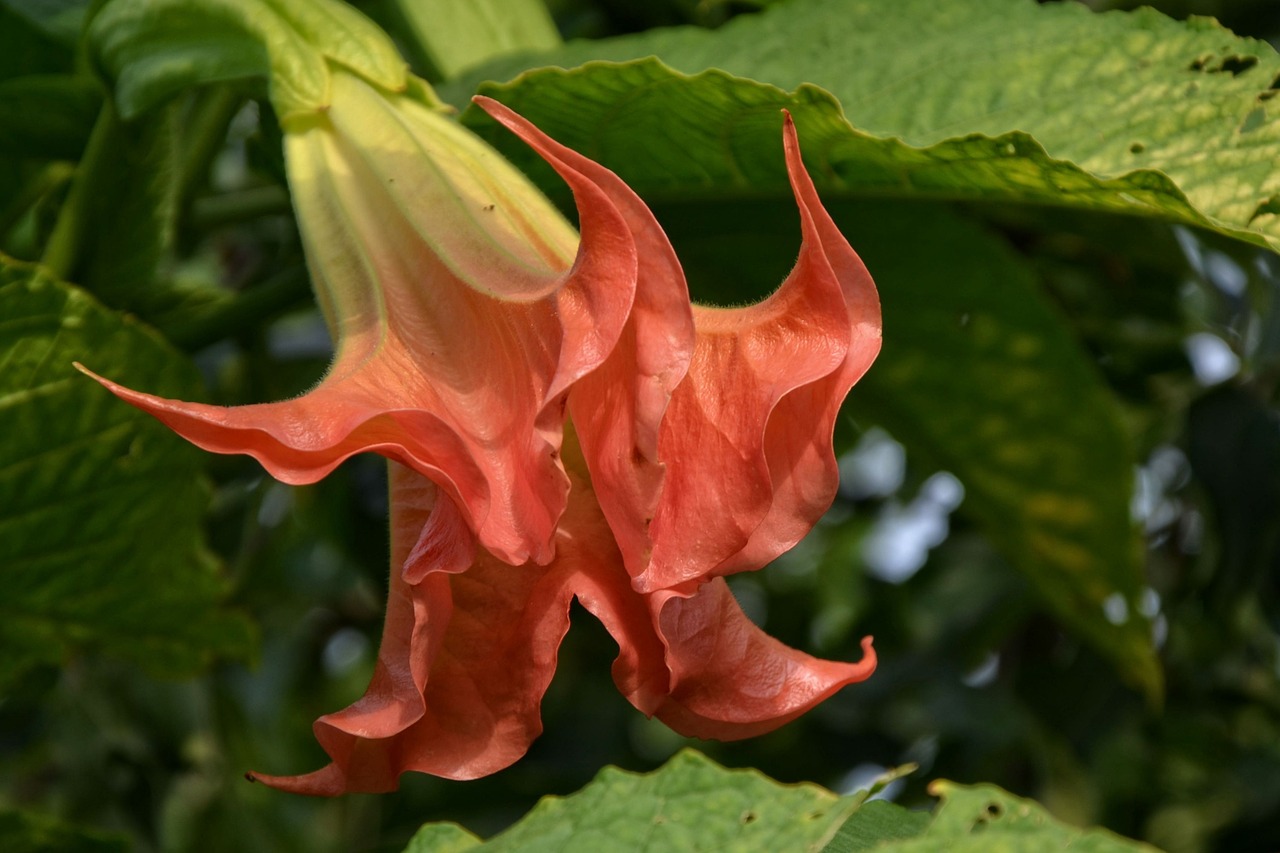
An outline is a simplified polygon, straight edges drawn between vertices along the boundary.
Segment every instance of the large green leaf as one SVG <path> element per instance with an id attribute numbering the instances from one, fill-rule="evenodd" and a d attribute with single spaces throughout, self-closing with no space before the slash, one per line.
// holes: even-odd
<path id="1" fill-rule="evenodd" d="M 882 359 L 855 392 L 852 403 L 877 416 L 897 435 L 960 478 L 966 488 L 964 511 L 981 522 L 988 537 L 1034 582 L 1051 608 L 1111 659 L 1152 698 L 1160 694 L 1163 680 L 1152 642 L 1152 629 L 1139 604 L 1144 581 L 1142 540 L 1130 517 L 1129 502 L 1137 460 L 1118 403 L 1066 324 L 1040 292 L 1031 270 L 1013 251 L 975 225 L 943 210 L 875 205 L 847 218 L 846 230 L 881 280 L 886 332 Z M 1125 618 L 1106 617 L 1105 604 L 1112 595 L 1123 597 Z"/>
<path id="2" fill-rule="evenodd" d="M 603 850 L 656 851 L 697 850 L 752 853 L 759 851 L 819 851 L 857 807 L 858 798 L 844 798 L 812 784 L 781 785 L 753 770 L 727 770 L 694 751 L 683 751 L 654 773 L 638 774 L 607 767 L 584 789 L 567 797 L 547 797 L 514 826 L 485 842 L 451 824 L 428 824 L 414 837 L 405 853 L 451 853 L 462 850 L 567 853 L 596 853 Z"/>
<path id="3" fill-rule="evenodd" d="M 990 785 L 964 786 L 940 780 L 929 787 L 942 800 L 931 815 L 880 801 L 866 802 L 867 792 L 845 798 L 813 785 L 781 785 L 753 770 L 729 770 L 688 749 L 651 774 L 635 774 L 607 767 L 584 789 L 566 798 L 547 797 L 511 828 L 485 841 L 452 823 L 425 824 L 413 838 L 404 853 L 460 853 L 464 851 L 591 851 L 744 851 L 797 851 L 919 853 L 926 851 L 1037 851 L 1067 848 L 1093 853 L 1151 853 L 1154 849 L 1102 830 L 1081 830 L 1055 821 L 1041 806 Z"/>
<path id="4" fill-rule="evenodd" d="M 1037 4 L 1029 0 L 911 0 L 890 4 L 873 0 L 795 0 L 754 16 L 740 16 L 720 30 L 670 29 L 610 40 L 573 43 L 560 50 L 487 65 L 442 92 L 459 103 L 484 79 L 508 79 L 524 69 L 548 65 L 571 67 L 594 59 L 625 60 L 654 55 L 684 74 L 716 68 L 761 82 L 760 86 L 703 74 L 691 80 L 654 63 L 536 71 L 507 86 L 485 90 L 516 108 L 563 142 L 623 169 L 638 188 L 718 191 L 780 180 L 777 167 L 761 170 L 759 153 L 769 141 L 759 133 L 763 111 L 791 103 L 808 115 L 807 149 L 822 184 L 865 193 L 962 198 L 994 198 L 1120 211 L 1199 224 L 1260 244 L 1280 247 L 1280 123 L 1272 118 L 1280 58 L 1263 42 L 1234 37 L 1208 19 L 1178 23 L 1152 11 L 1095 15 L 1076 3 Z M 657 127 L 714 167 L 709 173 L 690 167 L 670 176 L 628 131 Z M 798 90 L 789 98 L 773 87 Z"/>
<path id="5" fill-rule="evenodd" d="M 135 660 L 160 673 L 188 673 L 215 655 L 247 655 L 251 648 L 249 625 L 240 617 L 218 609 L 223 587 L 200 531 L 207 490 L 200 475 L 202 455 L 154 420 L 121 403 L 72 368 L 77 359 L 111 377 L 167 395 L 190 398 L 199 386 L 191 364 L 142 328 L 101 307 L 81 291 L 53 280 L 34 267 L 2 262 L 0 276 L 0 435 L 0 566 L 0 693 L 32 666 L 61 663 L 72 652 L 95 650 Z"/>
<path id="6" fill-rule="evenodd" d="M 1014 796 L 992 785 L 965 786 L 941 780 L 931 784 L 929 791 L 942 799 L 931 820 L 897 806 L 872 802 L 855 812 L 825 849 L 826 853 L 852 853 L 871 850 L 880 853 L 931 853 L 944 850 L 953 853 L 1022 853 L 1068 849 L 1076 853 L 1155 853 L 1155 848 L 1129 840 L 1102 829 L 1082 830 L 1060 823 L 1035 802 Z"/>

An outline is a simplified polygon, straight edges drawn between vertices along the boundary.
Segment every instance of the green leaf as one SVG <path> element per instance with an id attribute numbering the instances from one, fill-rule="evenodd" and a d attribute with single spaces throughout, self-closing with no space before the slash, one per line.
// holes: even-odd
<path id="1" fill-rule="evenodd" d="M 388 37 L 358 11 L 336 0 L 315 0 L 305 3 L 271 0 L 113 0 L 89 24 L 89 43 L 97 63 L 113 81 L 121 115 L 131 119 L 190 86 L 248 78 L 268 78 L 271 101 L 282 121 L 323 108 L 328 103 L 328 62 L 340 63 L 386 89 L 403 89 L 407 83 L 404 63 Z"/>
<path id="2" fill-rule="evenodd" d="M 964 786 L 942 780 L 930 784 L 930 792 L 942 798 L 930 821 L 929 816 L 886 803 L 872 802 L 860 808 L 840 829 L 823 853 L 853 853 L 857 851 L 876 851 L 880 853 L 931 853 L 942 850 L 952 853 L 1016 853 L 1068 849 L 1082 853 L 1154 853 L 1155 848 L 1123 838 L 1104 829 L 1082 830 L 1058 822 L 1034 801 L 1019 798 L 993 785 Z"/>
<path id="3" fill-rule="evenodd" d="M 247 656 L 252 650 L 251 631 L 243 617 L 218 609 L 224 590 L 213 558 L 204 546 L 200 525 L 208 493 L 201 475 L 202 454 L 171 434 L 162 424 L 120 402 L 73 369 L 76 359 L 114 379 L 171 396 L 196 397 L 199 382 L 190 363 L 141 327 L 98 305 L 84 292 L 53 280 L 35 267 L 4 261 L 0 268 L 0 435 L 0 562 L 0 694 L 32 666 L 60 663 L 71 654 L 90 649 L 133 660 L 160 674 L 187 674 L 217 655 Z"/>
<path id="4" fill-rule="evenodd" d="M 684 750 L 652 774 L 636 774 L 607 767 L 584 789 L 565 798 L 547 797 L 512 827 L 485 842 L 453 823 L 424 824 L 404 853 L 452 853 L 464 851 L 626 851 L 797 851 L 914 853 L 928 851 L 1036 851 L 1068 848 L 1089 853 L 1139 853 L 1154 849 L 1102 830 L 1081 830 L 1057 822 L 1037 803 L 1016 797 L 992 785 L 963 786 L 938 780 L 929 789 L 942 800 L 931 815 L 881 801 L 862 802 L 864 796 L 842 797 L 811 784 L 781 785 L 753 770 L 727 770 L 692 750 Z"/>
<path id="5" fill-rule="evenodd" d="M 1123 674 L 1154 699 L 1162 692 L 1162 672 L 1155 655 L 1150 621 L 1140 613 L 1144 553 L 1139 531 L 1130 519 L 1129 502 L 1137 459 L 1118 404 L 1067 325 L 1041 293 L 1031 269 L 1005 245 L 977 227 L 941 209 L 886 205 L 865 209 L 840 221 L 881 285 L 886 338 L 881 358 L 852 394 L 852 413 L 857 418 L 864 410 L 940 467 L 952 471 L 966 487 L 963 511 L 980 522 L 986 534 L 1037 587 L 1053 611 L 1117 664 Z M 1125 601 L 1126 618 L 1116 625 L 1105 616 L 1104 602 L 1115 594 Z"/>
<path id="6" fill-rule="evenodd" d="M 1015 131 L 995 138 L 973 135 L 943 141 L 923 150 L 893 138 L 881 138 L 851 127 L 834 96 L 817 86 L 805 85 L 792 92 L 712 70 L 688 77 L 652 58 L 624 64 L 593 63 L 567 72 L 556 68 L 529 72 L 511 84 L 482 86 L 481 91 L 511 106 L 561 142 L 608 165 L 645 197 L 672 195 L 752 195 L 771 190 L 785 191 L 785 170 L 775 156 L 779 111 L 790 110 L 800 131 L 806 162 L 820 188 L 851 195 L 1050 204 L 1171 219 L 1212 228 L 1261 243 L 1263 236 L 1226 227 L 1196 211 L 1166 175 L 1140 170 L 1116 179 L 1093 175 L 1068 162 L 1052 159 L 1031 135 Z M 469 107 L 461 119 L 549 189 L 557 187 L 548 170 L 476 107 Z M 672 144 L 655 153 L 653 139 L 670 139 Z"/>
<path id="7" fill-rule="evenodd" d="M 429 72 L 430 80 L 451 79 L 462 71 L 496 57 L 522 51 L 544 51 L 561 45 L 559 34 L 543 0 L 389 0 L 387 5 L 403 31 L 410 36 L 418 60 Z"/>
<path id="8" fill-rule="evenodd" d="M 1122 837 L 1103 829 L 1083 830 L 1058 822 L 1038 803 L 1015 796 L 993 785 L 966 786 L 943 780 L 930 784 L 930 792 L 942 799 L 928 828 L 918 835 L 895 842 L 883 843 L 872 849 L 889 853 L 924 853 L 943 849 L 957 853 L 1015 853 L 1031 851 L 1070 849 L 1074 853 L 1155 853 L 1155 848 Z"/>
<path id="9" fill-rule="evenodd" d="M 328 77 L 321 57 L 310 51 L 297 34 L 263 3 L 253 9 L 247 4 L 219 4 L 197 5 L 180 2 L 144 4 L 117 0 L 106 5 L 89 26 L 89 43 L 95 59 L 115 84 L 115 98 L 121 114 L 128 119 L 141 114 L 183 90 L 198 85 L 249 78 L 269 78 L 274 64 L 266 46 L 269 42 L 287 69 L 271 93 L 274 99 L 293 104 L 324 103 Z"/>
<path id="10" fill-rule="evenodd" d="M 9 853 L 63 853 L 68 850 L 80 853 L 125 853 L 129 848 L 128 839 L 123 836 L 81 830 L 65 825 L 45 816 L 12 809 L 0 809 L 0 848 Z"/>
<path id="11" fill-rule="evenodd" d="M 468 846 L 464 831 L 428 824 L 413 838 L 406 853 L 441 853 L 454 850 L 592 853 L 603 850 L 654 851 L 684 850 L 731 851 L 819 851 L 857 806 L 856 798 L 844 798 L 812 784 L 782 785 L 753 770 L 729 770 L 688 749 L 651 774 L 636 774 L 610 767 L 603 770 L 585 789 L 567 797 L 547 797 L 512 827 L 487 841 Z"/>
<path id="12" fill-rule="evenodd" d="M 411 839 L 403 853 L 460 853 L 474 848 L 483 844 L 482 839 L 457 824 L 451 823 L 434 823 L 422 826 Z"/>
<path id="13" fill-rule="evenodd" d="M 546 68 L 487 92 L 517 109 L 563 143 L 604 159 L 643 192 L 658 188 L 711 191 L 781 178 L 778 170 L 758 166 L 760 111 L 790 104 L 808 116 L 802 135 L 821 186 L 881 195 L 1000 199 L 1125 212 L 1201 225 L 1261 245 L 1280 247 L 1280 122 L 1273 118 L 1280 57 L 1264 42 L 1237 38 L 1205 18 L 1178 23 L 1150 10 L 1096 15 L 1076 3 L 1037 4 L 1028 0 L 955 0 L 941 5 L 925 0 L 886 4 L 872 0 L 799 0 L 733 20 L 720 30 L 670 29 L 598 42 L 576 42 L 536 57 L 537 64 L 570 67 L 593 59 L 626 60 L 653 54 L 681 73 L 718 68 L 760 84 L 700 73 L 691 80 L 652 61 L 622 66 L 592 65 L 570 72 Z M 669 178 L 626 132 L 656 126 L 689 150 L 709 150 L 712 172 L 684 168 Z M 528 57 L 483 67 L 441 93 L 459 103 L 484 79 L 507 79 L 532 64 Z"/>

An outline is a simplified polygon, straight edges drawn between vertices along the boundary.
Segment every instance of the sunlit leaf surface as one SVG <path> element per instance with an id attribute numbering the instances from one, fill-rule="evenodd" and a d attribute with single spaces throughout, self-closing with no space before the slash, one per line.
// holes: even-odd
<path id="1" fill-rule="evenodd" d="M 655 62 L 535 72 L 509 86 L 484 88 L 566 143 L 614 166 L 640 192 L 663 185 L 719 189 L 781 174 L 760 166 L 759 121 L 788 103 L 813 122 L 806 153 L 825 165 L 830 186 L 887 195 L 1004 199 L 1129 212 L 1202 224 L 1253 242 L 1280 246 L 1280 126 L 1273 101 L 1280 59 L 1265 42 L 1235 37 L 1208 18 L 1181 24 L 1151 10 L 1098 16 L 1076 3 L 906 0 L 888 7 L 875 0 L 802 0 L 736 19 L 719 31 L 675 27 L 612 40 L 575 42 L 557 51 L 496 63 L 469 74 L 450 91 L 461 103 L 481 80 L 507 80 L 523 69 L 549 65 L 571 68 L 589 60 L 631 60 L 652 55 L 684 75 L 714 68 L 762 83 L 758 87 L 708 74 L 687 87 L 679 75 Z M 654 125 L 706 154 L 672 175 L 641 153 L 649 134 L 628 132 Z"/>
<path id="2" fill-rule="evenodd" d="M 606 767 L 589 786 L 569 797 L 545 797 L 525 818 L 485 843 L 452 825 L 423 827 L 405 853 L 450 853 L 461 850 L 566 853 L 593 853 L 604 850 L 650 851 L 699 850 L 748 853 L 768 850 L 819 851 L 858 804 L 855 798 L 842 798 L 815 785 L 781 785 L 753 770 L 728 770 L 693 751 L 683 751 L 654 773 L 640 775 Z"/>

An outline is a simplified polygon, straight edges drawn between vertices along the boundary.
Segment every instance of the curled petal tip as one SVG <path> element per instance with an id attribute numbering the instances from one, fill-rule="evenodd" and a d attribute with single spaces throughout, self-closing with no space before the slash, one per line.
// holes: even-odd
<path id="1" fill-rule="evenodd" d="M 857 668 L 860 675 L 859 681 L 867 678 L 874 672 L 878 664 L 878 659 L 873 644 L 875 639 L 871 636 L 865 636 L 861 642 L 861 646 L 863 654 L 862 658 L 856 663 L 849 665 Z"/>

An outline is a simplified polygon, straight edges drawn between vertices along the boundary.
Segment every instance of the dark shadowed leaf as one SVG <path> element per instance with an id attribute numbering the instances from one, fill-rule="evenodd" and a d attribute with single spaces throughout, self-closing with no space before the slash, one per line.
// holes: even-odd
<path id="1" fill-rule="evenodd" d="M 1211 497 L 1222 548 L 1221 564 L 1212 582 L 1211 598 L 1216 612 L 1225 612 L 1225 606 L 1257 594 L 1260 583 L 1274 575 L 1280 563 L 1280 416 L 1248 390 L 1229 384 L 1209 391 L 1193 403 L 1189 412 L 1189 460 L 1197 477 Z"/>

